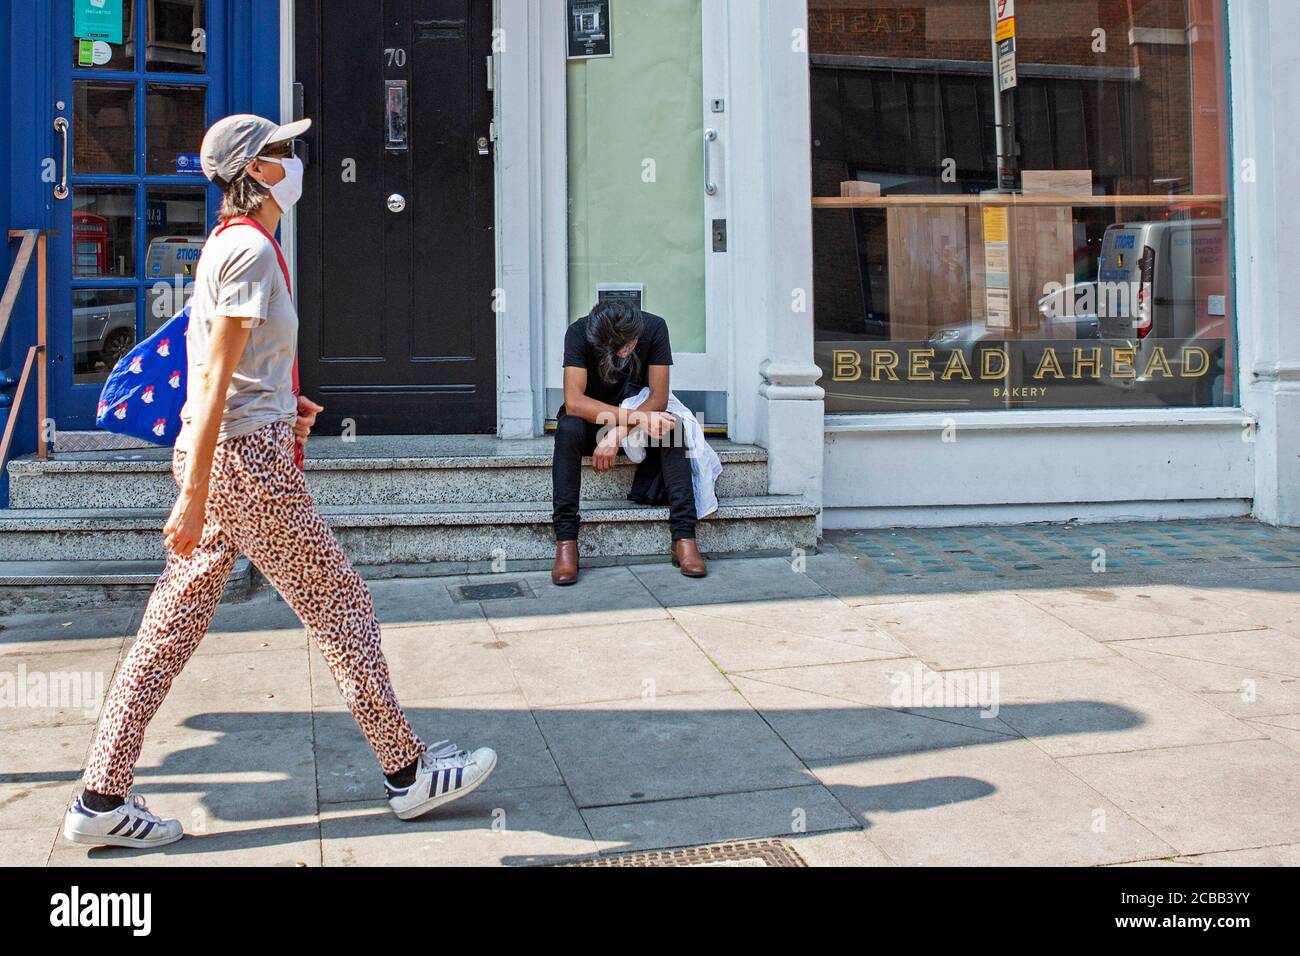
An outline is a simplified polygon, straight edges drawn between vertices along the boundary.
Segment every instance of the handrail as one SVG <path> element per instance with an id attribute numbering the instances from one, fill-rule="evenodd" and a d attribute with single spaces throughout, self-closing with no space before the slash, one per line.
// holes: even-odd
<path id="1" fill-rule="evenodd" d="M 13 308 L 20 292 L 40 231 L 35 229 L 11 231 L 8 238 L 12 239 L 21 236 L 23 240 L 7 282 L 3 296 L 0 300 L 0 344 L 3 343 Z"/>
<path id="2" fill-rule="evenodd" d="M 9 230 L 8 239 L 22 238 L 22 242 L 0 301 L 0 346 L 3 341 L 34 252 L 37 263 L 37 342 L 27 350 L 21 374 L 13 397 L 3 435 L 0 439 L 0 471 L 5 468 L 24 397 L 33 367 L 37 368 L 38 389 L 37 450 L 39 459 L 46 459 L 45 423 L 47 416 L 47 371 L 44 359 L 47 349 L 47 234 L 40 229 Z"/>

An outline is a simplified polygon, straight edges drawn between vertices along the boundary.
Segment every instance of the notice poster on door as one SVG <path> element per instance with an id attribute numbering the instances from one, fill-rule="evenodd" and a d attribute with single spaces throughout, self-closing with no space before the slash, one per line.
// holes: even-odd
<path id="1" fill-rule="evenodd" d="M 644 284 L 640 283 L 597 283 L 597 305 L 609 301 L 622 301 L 638 311 L 643 308 Z"/>
<path id="2" fill-rule="evenodd" d="M 122 25 L 122 0 L 74 0 L 74 34 L 77 39 L 97 40 L 112 44 L 119 45 L 123 42 Z"/>
<path id="3" fill-rule="evenodd" d="M 612 56 L 611 0 L 568 0 L 568 56 L 569 60 L 598 58 Z"/>

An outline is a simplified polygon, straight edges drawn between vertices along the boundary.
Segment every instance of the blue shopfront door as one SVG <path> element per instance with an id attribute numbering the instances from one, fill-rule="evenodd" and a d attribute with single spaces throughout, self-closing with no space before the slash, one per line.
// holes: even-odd
<path id="1" fill-rule="evenodd" d="M 50 55 L 53 107 L 45 124 L 53 143 L 50 224 L 56 233 L 50 244 L 50 410 L 58 428 L 92 428 L 99 388 L 117 360 L 180 308 L 215 210 L 216 195 L 198 169 L 199 146 L 206 126 L 225 112 L 224 49 L 225 0 L 53 0 Z"/>

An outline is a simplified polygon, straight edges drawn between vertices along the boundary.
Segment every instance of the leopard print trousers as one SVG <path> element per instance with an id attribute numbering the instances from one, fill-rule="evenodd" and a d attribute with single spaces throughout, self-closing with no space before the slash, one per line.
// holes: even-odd
<path id="1" fill-rule="evenodd" d="M 167 556 L 165 569 L 149 599 L 136 640 L 121 666 L 106 701 L 84 777 L 86 787 L 98 793 L 126 796 L 131 788 L 147 725 L 160 707 L 172 683 L 198 647 L 217 607 L 239 553 L 244 553 L 294 610 L 320 649 L 347 704 L 387 775 L 412 764 L 425 749 L 404 715 L 392 687 L 371 595 L 315 506 L 301 470 L 294 464 L 294 436 L 290 424 L 278 423 L 219 444 L 214 457 L 202 539 L 189 557 Z M 183 480 L 186 452 L 175 451 L 172 472 L 178 484 Z"/>

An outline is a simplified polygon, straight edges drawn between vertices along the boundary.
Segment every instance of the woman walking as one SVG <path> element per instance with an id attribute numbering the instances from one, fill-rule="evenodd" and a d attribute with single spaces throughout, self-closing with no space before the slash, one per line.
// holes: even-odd
<path id="1" fill-rule="evenodd" d="M 110 690 L 84 776 L 84 789 L 66 813 L 64 833 L 72 841 L 91 845 L 162 846 L 182 838 L 180 821 L 159 819 L 131 789 L 147 725 L 206 632 L 239 552 L 245 553 L 298 615 L 323 654 L 344 699 L 381 764 L 391 808 L 401 819 L 411 819 L 473 791 L 495 769 L 496 753 L 485 747 L 469 753 L 445 742 L 428 749 L 412 729 L 394 694 L 370 595 L 315 506 L 296 458 L 322 408 L 294 394 L 298 320 L 280 250 L 272 237 L 282 214 L 302 195 L 303 165 L 294 155 L 293 141 L 310 127 L 310 119 L 281 126 L 258 116 L 238 115 L 219 120 L 206 134 L 201 150 L 202 170 L 222 190 L 221 223 L 206 244 L 196 271 L 188 333 L 188 394 L 172 466 L 180 493 L 164 529 L 167 563 L 148 603 L 137 637 Z"/>

